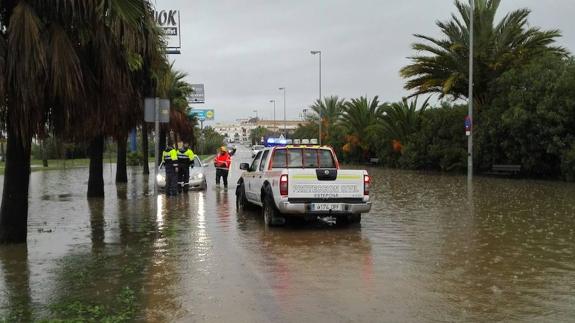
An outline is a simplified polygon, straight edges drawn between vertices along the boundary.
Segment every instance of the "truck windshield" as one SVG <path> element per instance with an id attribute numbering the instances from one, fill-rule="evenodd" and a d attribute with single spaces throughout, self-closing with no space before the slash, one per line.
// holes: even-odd
<path id="1" fill-rule="evenodd" d="M 286 149 L 276 149 L 274 153 L 271 167 L 274 168 L 337 168 L 331 151 L 327 149 L 305 148 L 288 148 Z"/>

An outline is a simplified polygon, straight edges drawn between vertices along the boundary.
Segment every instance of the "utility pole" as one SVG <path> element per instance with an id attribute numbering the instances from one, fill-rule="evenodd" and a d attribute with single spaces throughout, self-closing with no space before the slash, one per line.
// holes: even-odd
<path id="1" fill-rule="evenodd" d="M 273 122 L 274 130 L 277 129 L 276 124 L 276 100 L 274 99 L 275 100 L 271 100 L 268 102 L 273 103 Z"/>
<path id="2" fill-rule="evenodd" d="M 158 186 L 156 178 L 157 178 L 159 171 L 159 164 L 158 162 L 160 153 L 159 150 L 160 124 L 159 126 L 160 112 L 160 99 L 157 95 L 154 100 L 155 118 L 154 117 L 155 125 L 155 153 L 154 158 L 155 162 L 154 191 L 156 197 L 158 194 Z"/>
<path id="3" fill-rule="evenodd" d="M 310 53 L 313 55 L 319 54 L 319 98 L 318 105 L 319 103 L 318 109 L 319 113 L 319 145 L 323 144 L 322 143 L 322 113 L 321 109 L 322 101 L 322 97 L 321 76 L 321 54 L 322 52 L 318 50 L 312 50 Z"/>
<path id="4" fill-rule="evenodd" d="M 286 108 L 286 89 L 285 87 L 281 87 L 278 89 L 283 91 L 284 99 L 284 137 L 287 138 L 287 125 Z"/>
<path id="5" fill-rule="evenodd" d="M 474 19 L 474 0 L 470 0 L 470 14 L 469 53 L 469 66 L 468 109 L 468 115 L 470 123 L 470 126 L 468 138 L 468 166 L 467 173 L 468 181 L 471 182 L 473 177 L 473 133 L 475 127 L 473 117 L 473 61 Z"/>

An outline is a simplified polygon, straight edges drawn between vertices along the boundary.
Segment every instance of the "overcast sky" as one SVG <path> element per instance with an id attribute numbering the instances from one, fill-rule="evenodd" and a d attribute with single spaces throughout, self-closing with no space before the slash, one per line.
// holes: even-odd
<path id="1" fill-rule="evenodd" d="M 195 107 L 215 109 L 216 122 L 226 122 L 255 115 L 255 109 L 261 118 L 271 119 L 273 107 L 269 100 L 275 98 L 277 119 L 283 119 L 283 95 L 277 87 L 287 87 L 287 119 L 294 119 L 318 97 L 318 57 L 310 55 L 310 49 L 322 50 L 322 94 L 349 98 L 379 95 L 381 101 L 395 101 L 408 94 L 403 88 L 403 81 L 399 74 L 399 69 L 409 63 L 407 57 L 414 54 L 409 45 L 416 39 L 411 34 L 420 33 L 432 36 L 440 35 L 435 20 L 446 20 L 455 9 L 452 0 L 289 0 L 283 1 L 261 0 L 157 0 L 158 8 L 181 10 L 182 44 L 181 55 L 171 55 L 177 68 L 189 74 L 189 83 L 205 83 L 206 103 Z M 564 35 L 558 42 L 571 51 L 575 51 L 575 0 L 503 0 L 499 13 L 525 7 L 531 9 L 530 24 L 545 29 L 560 29 Z"/>

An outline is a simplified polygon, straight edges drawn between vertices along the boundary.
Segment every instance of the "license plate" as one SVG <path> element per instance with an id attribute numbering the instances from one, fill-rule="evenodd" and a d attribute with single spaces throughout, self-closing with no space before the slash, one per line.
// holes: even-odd
<path id="1" fill-rule="evenodd" d="M 311 210 L 314 211 L 342 211 L 343 209 L 343 205 L 338 203 L 315 203 L 311 204 Z"/>

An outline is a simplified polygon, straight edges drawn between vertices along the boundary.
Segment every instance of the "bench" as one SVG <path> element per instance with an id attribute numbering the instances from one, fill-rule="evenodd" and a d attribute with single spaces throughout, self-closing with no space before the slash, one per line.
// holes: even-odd
<path id="1" fill-rule="evenodd" d="M 516 175 L 520 173 L 521 169 L 521 165 L 511 164 L 493 164 L 492 167 L 491 172 L 489 172 L 489 174 L 494 175 Z"/>
<path id="2" fill-rule="evenodd" d="M 373 164 L 374 165 L 379 163 L 379 158 L 370 158 L 369 160 L 369 164 Z"/>

